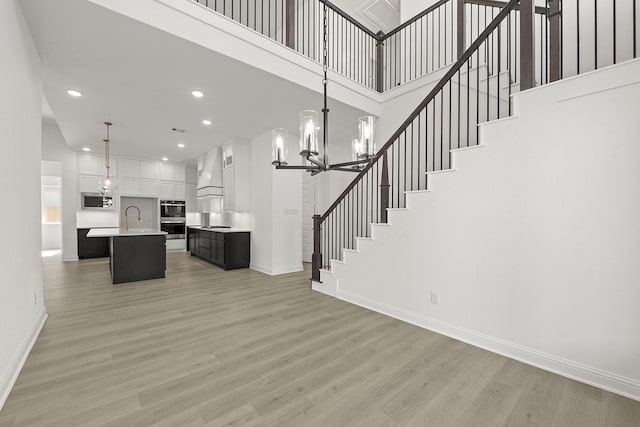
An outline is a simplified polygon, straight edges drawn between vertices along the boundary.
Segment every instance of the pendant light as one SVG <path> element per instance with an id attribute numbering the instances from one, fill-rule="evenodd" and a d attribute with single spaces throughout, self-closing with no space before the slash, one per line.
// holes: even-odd
<path id="1" fill-rule="evenodd" d="M 98 189 L 99 194 L 104 197 L 109 196 L 114 196 L 116 192 L 116 185 L 114 180 L 110 175 L 109 150 L 110 139 L 109 132 L 110 126 L 112 126 L 112 122 L 104 122 L 106 129 L 106 139 L 102 140 L 105 142 L 105 173 L 104 177 L 100 179 Z"/>
<path id="2" fill-rule="evenodd" d="M 272 129 L 272 164 L 278 169 L 302 169 L 314 175 L 323 171 L 334 170 L 353 172 L 359 172 L 364 164 L 369 163 L 375 155 L 375 118 L 371 116 L 361 117 L 358 122 L 359 136 L 352 141 L 352 149 L 353 157 L 352 161 L 334 164 L 330 164 L 328 154 L 328 116 L 329 110 L 327 106 L 328 30 L 327 0 L 323 0 L 323 73 L 324 105 L 322 111 L 323 116 L 322 143 L 322 157 L 320 156 L 318 132 L 320 128 L 318 124 L 318 112 L 311 110 L 305 110 L 300 113 L 300 149 L 299 153 L 304 159 L 304 165 L 288 165 L 286 161 L 287 150 L 286 145 L 286 129 Z"/>

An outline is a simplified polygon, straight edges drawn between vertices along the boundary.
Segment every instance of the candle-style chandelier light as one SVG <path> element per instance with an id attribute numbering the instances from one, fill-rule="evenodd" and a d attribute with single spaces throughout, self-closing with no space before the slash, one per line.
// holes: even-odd
<path id="1" fill-rule="evenodd" d="M 322 141 L 322 157 L 320 157 L 318 138 L 319 129 L 318 122 L 318 112 L 311 110 L 305 110 L 300 113 L 300 155 L 307 160 L 305 165 L 287 165 L 287 130 L 282 128 L 272 129 L 272 164 L 278 169 L 302 169 L 314 175 L 324 171 L 335 170 L 357 172 L 374 157 L 376 149 L 375 142 L 375 118 L 371 116 L 361 117 L 358 122 L 358 135 L 352 138 L 352 161 L 330 164 L 328 156 L 328 116 L 329 110 L 327 106 L 327 69 L 328 53 L 327 0 L 323 0 L 323 70 L 324 76 L 323 81 L 324 97 Z"/>

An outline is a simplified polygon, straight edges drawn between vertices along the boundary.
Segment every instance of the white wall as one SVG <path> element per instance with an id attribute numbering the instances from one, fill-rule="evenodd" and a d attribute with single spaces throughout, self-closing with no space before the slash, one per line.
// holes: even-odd
<path id="1" fill-rule="evenodd" d="M 251 268 L 269 274 L 280 274 L 302 270 L 302 171 L 276 170 L 271 164 L 271 131 L 253 140 L 251 149 L 252 169 L 252 211 Z M 289 135 L 288 141 L 289 161 L 292 165 L 297 161 L 298 135 Z"/>
<path id="2" fill-rule="evenodd" d="M 46 317 L 43 299 L 43 285 L 41 255 L 40 215 L 41 137 L 41 68 L 40 61 L 21 11 L 16 0 L 0 1 L 0 53 L 2 60 L 0 71 L 0 132 L 3 136 L 3 154 L 0 158 L 0 181 L 2 185 L 2 199 L 19 204 L 19 209 L 11 209 L 3 213 L 3 220 L 9 225 L 3 232 L 3 243 L 0 247 L 0 357 L 0 407 L 3 405 L 14 382 Z"/>
<path id="3" fill-rule="evenodd" d="M 271 155 L 271 138 L 269 134 L 264 134 L 252 141 L 251 152 L 252 170 L 251 193 L 252 199 L 251 203 L 252 209 L 251 240 L 251 268 L 269 273 L 273 265 L 272 254 L 272 240 L 273 236 L 272 219 L 272 179 L 273 167 L 270 163 Z"/>
<path id="4" fill-rule="evenodd" d="M 72 260 L 77 260 L 77 222 L 76 213 L 79 208 L 78 193 L 78 177 L 77 152 L 69 149 L 63 136 L 55 120 L 50 118 L 42 120 L 42 140 L 41 145 L 42 155 L 42 160 L 59 162 L 62 166 L 62 192 L 63 202 L 62 225 L 62 259 L 67 261 Z"/>
<path id="5" fill-rule="evenodd" d="M 640 156 L 640 60 L 516 95 L 516 117 L 482 126 L 482 147 L 454 152 L 455 171 L 430 176 L 430 192 L 410 195 L 406 201 L 410 211 L 390 212 L 391 227 L 373 227 L 374 243 L 363 242 L 357 255 L 346 253 L 346 265 L 334 264 L 334 275 L 327 275 L 326 287 L 333 279 L 340 297 L 494 351 L 640 400 L 640 340 L 637 334 L 640 268 L 640 205 L 637 188 L 640 177 L 637 161 Z M 430 304 L 430 292 L 439 294 L 439 305 Z"/>

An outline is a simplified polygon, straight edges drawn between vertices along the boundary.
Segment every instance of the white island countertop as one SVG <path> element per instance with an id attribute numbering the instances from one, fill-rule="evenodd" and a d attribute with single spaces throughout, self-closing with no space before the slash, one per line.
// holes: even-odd
<path id="1" fill-rule="evenodd" d="M 87 237 L 108 237 L 131 236 L 161 235 L 169 234 L 167 232 L 159 230 L 147 229 L 134 229 L 126 230 L 119 228 L 93 228 L 88 232 Z"/>
<path id="2" fill-rule="evenodd" d="M 215 227 L 211 228 L 200 226 L 188 226 L 188 228 L 201 230 L 213 232 L 226 233 L 250 232 L 251 231 L 247 229 L 231 228 L 219 228 Z"/>

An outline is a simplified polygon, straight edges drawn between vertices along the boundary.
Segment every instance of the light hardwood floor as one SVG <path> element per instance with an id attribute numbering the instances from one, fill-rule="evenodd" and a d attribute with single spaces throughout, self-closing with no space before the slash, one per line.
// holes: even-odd
<path id="1" fill-rule="evenodd" d="M 247 269 L 227 272 L 182 253 L 168 254 L 167 279 L 111 286 L 105 260 L 73 262 L 44 261 L 46 303 L 50 316 L 0 416 L 0 426 L 148 426 L 198 426 L 203 425 L 280 426 L 640 426 L 640 403 L 588 386 L 311 291 L 308 280 L 309 272 L 272 277 Z"/>

